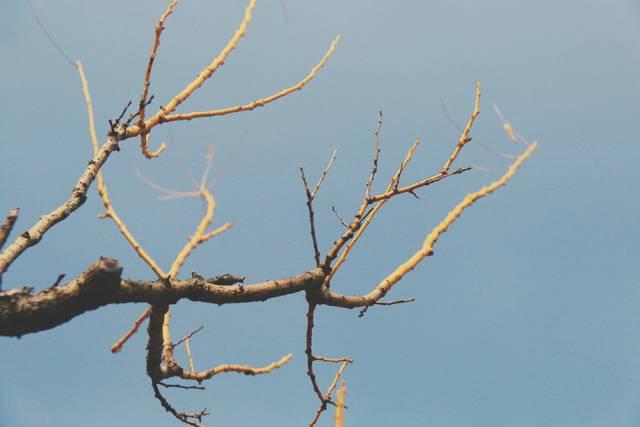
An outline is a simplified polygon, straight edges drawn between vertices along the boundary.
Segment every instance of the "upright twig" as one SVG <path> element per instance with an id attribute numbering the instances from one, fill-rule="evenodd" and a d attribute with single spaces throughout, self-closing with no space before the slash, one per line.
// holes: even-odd
<path id="1" fill-rule="evenodd" d="M 316 266 L 320 267 L 320 254 L 317 240 L 313 206 L 312 204 L 316 194 L 330 169 L 336 157 L 336 150 L 334 150 L 327 165 L 314 186 L 312 190 L 307 181 L 304 171 L 302 167 L 299 168 L 307 199 L 307 205 L 309 216 L 310 230 L 314 252 L 314 257 L 316 262 Z"/>
<path id="2" fill-rule="evenodd" d="M 374 304 L 387 294 L 391 288 L 420 263 L 424 258 L 433 255 L 433 249 L 439 238 L 462 214 L 469 207 L 482 198 L 492 193 L 501 187 L 507 184 L 525 160 L 529 158 L 536 149 L 537 143 L 532 143 L 515 161 L 501 178 L 473 193 L 469 194 L 453 209 L 449 213 L 426 237 L 421 248 L 405 262 L 401 264 L 366 295 L 352 297 L 338 294 L 324 288 L 314 295 L 314 303 L 323 304 L 348 308 L 361 307 Z"/>
<path id="3" fill-rule="evenodd" d="M 344 427 L 344 413 L 346 397 L 346 382 L 343 380 L 338 390 L 336 400 L 335 427 Z"/>
<path id="4" fill-rule="evenodd" d="M 375 136 L 375 151 L 372 163 L 371 171 L 368 177 L 366 185 L 365 196 L 366 200 L 370 198 L 372 186 L 378 169 L 378 163 L 381 149 L 380 146 L 380 135 L 382 123 L 383 115 L 382 111 L 379 111 L 378 119 L 376 129 L 374 134 Z"/>
<path id="5" fill-rule="evenodd" d="M 145 110 L 147 105 L 147 100 L 150 83 L 152 69 L 160 42 L 160 37 L 163 30 L 165 21 L 172 12 L 178 0 L 173 0 L 167 7 L 165 11 L 161 16 L 155 26 L 155 35 L 145 74 L 142 93 L 140 98 L 138 112 L 138 118 L 137 125 L 141 128 L 140 137 L 140 143 L 142 152 L 145 157 L 150 158 L 156 157 L 166 149 L 166 145 L 162 143 L 156 151 L 149 151 L 148 146 L 148 132 L 145 132 Z"/>
<path id="6" fill-rule="evenodd" d="M 166 279 L 167 275 L 140 244 L 129 230 L 124 222 L 117 213 L 110 199 L 105 181 L 101 171 L 97 171 L 97 190 L 105 208 L 105 212 L 99 216 L 102 218 L 110 218 L 114 223 L 120 232 L 137 254 L 161 280 Z M 77 69 L 81 80 L 83 93 L 87 108 L 90 136 L 93 148 L 94 154 L 98 153 L 99 145 L 95 129 L 94 117 L 91 98 L 88 83 L 81 62 L 77 61 Z"/>
<path id="7" fill-rule="evenodd" d="M 480 105 L 481 89 L 479 81 L 476 85 L 476 92 L 473 112 L 470 117 L 459 138 L 458 143 L 450 157 L 446 161 L 441 170 L 442 175 L 448 173 L 451 166 L 458 156 L 462 149 L 471 139 L 469 134 L 474 123 L 480 112 L 479 105 Z"/>
<path id="8" fill-rule="evenodd" d="M 326 393 L 321 400 L 322 402 L 319 407 L 314 417 L 310 423 L 310 427 L 314 427 L 319 419 L 321 415 L 327 408 L 327 403 L 332 403 L 331 398 L 332 394 L 336 387 L 338 382 L 346 367 L 353 362 L 349 361 L 344 361 L 341 365 L 334 377 Z M 341 404 L 344 409 L 344 401 L 343 400 Z M 339 407 L 336 402 L 336 407 Z"/>

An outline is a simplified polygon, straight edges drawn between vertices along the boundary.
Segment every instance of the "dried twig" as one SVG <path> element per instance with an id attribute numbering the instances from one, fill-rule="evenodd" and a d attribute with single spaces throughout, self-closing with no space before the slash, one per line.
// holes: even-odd
<path id="1" fill-rule="evenodd" d="M 300 167 L 301 178 L 306 192 L 308 213 L 309 213 L 310 230 L 314 252 L 315 262 L 316 260 L 316 266 L 320 267 L 320 254 L 317 239 L 315 226 L 314 213 L 312 204 L 316 194 L 330 169 L 336 157 L 336 151 L 334 150 L 327 165 L 314 186 L 312 191 L 307 181 L 304 173 L 304 169 Z"/>
<path id="2" fill-rule="evenodd" d="M 204 329 L 204 325 L 202 325 L 200 326 L 188 334 L 184 337 L 173 343 L 174 348 L 175 347 L 179 346 L 182 342 L 187 342 L 185 341 L 191 338 L 197 333 Z"/>
<path id="3" fill-rule="evenodd" d="M 156 157 L 166 149 L 166 145 L 162 144 L 156 151 L 149 151 L 148 146 L 148 132 L 145 132 L 145 110 L 148 103 L 147 99 L 153 65 L 160 42 L 160 37 L 163 30 L 165 21 L 172 12 L 178 0 L 173 0 L 167 7 L 165 11 L 161 16 L 155 26 L 155 35 L 145 74 L 142 93 L 140 98 L 138 112 L 138 118 L 137 125 L 141 128 L 140 137 L 140 144 L 143 155 L 148 158 L 152 158 Z"/>
<path id="4" fill-rule="evenodd" d="M 481 93 L 479 81 L 476 85 L 476 91 L 474 107 L 473 111 L 468 121 L 459 138 L 458 143 L 450 157 L 446 161 L 441 170 L 441 174 L 447 174 L 451 166 L 458 156 L 462 149 L 471 139 L 469 134 L 474 123 L 476 119 L 480 112 L 479 107 Z"/>
<path id="5" fill-rule="evenodd" d="M 306 317 L 307 317 L 306 338 L 306 345 L 305 350 L 307 365 L 307 374 L 310 379 L 313 389 L 322 403 L 324 397 L 319 387 L 313 367 L 313 362 L 316 360 L 313 354 L 313 348 L 312 344 L 314 323 L 314 319 L 316 304 L 309 301 Z"/>
<path id="6" fill-rule="evenodd" d="M 248 365 L 223 364 L 210 369 L 198 372 L 182 372 L 179 377 L 186 380 L 190 380 L 201 381 L 209 379 L 221 373 L 240 373 L 251 376 L 267 374 L 276 369 L 281 367 L 287 363 L 293 358 L 293 354 L 287 354 L 280 359 L 263 367 L 255 367 Z"/>
<path id="7" fill-rule="evenodd" d="M 332 382 L 329 387 L 326 394 L 322 397 L 320 405 L 314 417 L 310 423 L 310 427 L 314 427 L 319 419 L 320 415 L 326 410 L 328 403 L 332 403 L 331 398 L 332 394 L 335 389 L 340 378 L 345 369 L 352 361 L 344 361 L 335 375 Z M 344 406 L 344 401 L 340 404 Z M 337 408 L 339 406 L 336 404 Z"/>
<path id="8" fill-rule="evenodd" d="M 414 302 L 417 298 L 413 297 L 412 298 L 397 300 L 385 302 L 381 301 L 379 301 L 373 304 L 374 305 L 390 306 L 392 305 L 408 303 Z M 358 317 L 363 317 L 368 310 L 372 305 L 367 305 L 361 309 L 358 315 Z"/>
<path id="9" fill-rule="evenodd" d="M 378 163 L 381 149 L 380 146 L 380 135 L 382 123 L 383 115 L 382 111 L 379 111 L 378 120 L 375 132 L 375 152 L 370 173 L 366 185 L 365 198 L 368 199 L 370 198 L 371 191 L 376 174 L 378 169 Z"/>
<path id="10" fill-rule="evenodd" d="M 99 217 L 104 218 L 110 218 L 123 236 L 129 243 L 138 255 L 162 281 L 167 276 L 164 272 L 153 259 L 137 241 L 124 222 L 117 213 L 109 197 L 107 187 L 101 171 L 97 171 L 97 189 L 106 211 Z M 77 69 L 81 80 L 83 93 L 87 107 L 89 126 L 89 131 L 93 148 L 94 155 L 99 151 L 99 145 L 95 130 L 94 117 L 91 98 L 88 85 L 81 62 L 77 61 Z"/>
<path id="11" fill-rule="evenodd" d="M 538 145 L 534 142 L 517 159 L 509 168 L 507 172 L 501 178 L 473 193 L 468 194 L 427 236 L 421 248 L 405 262 L 401 264 L 375 287 L 372 291 L 365 295 L 350 297 L 337 294 L 323 287 L 314 297 L 314 302 L 328 305 L 351 308 L 371 305 L 377 302 L 399 281 L 409 272 L 415 268 L 423 259 L 433 254 L 433 249 L 439 238 L 454 221 L 458 219 L 465 210 L 480 199 L 492 193 L 506 184 L 513 176 L 525 160 L 529 158 Z"/>
<path id="12" fill-rule="evenodd" d="M 198 112 L 194 112 L 182 114 L 173 114 L 162 117 L 162 121 L 170 122 L 174 121 L 191 120 L 197 118 L 221 116 L 246 111 L 250 111 L 268 104 L 300 90 L 310 82 L 315 77 L 317 73 L 325 64 L 334 51 L 336 46 L 340 39 L 338 35 L 332 42 L 328 50 L 320 61 L 310 72 L 306 77 L 294 85 L 270 96 L 250 102 L 246 104 L 221 109 Z"/>
<path id="13" fill-rule="evenodd" d="M 111 347 L 111 352 L 114 353 L 120 352 L 125 343 L 136 333 L 141 325 L 149 316 L 151 309 L 149 305 L 134 322 L 131 328 Z"/>
<path id="14" fill-rule="evenodd" d="M 157 384 L 162 386 L 166 388 L 176 388 L 188 390 L 194 389 L 197 390 L 204 390 L 207 389 L 203 386 L 190 385 L 188 386 L 180 384 L 169 384 L 162 382 L 158 382 Z"/>

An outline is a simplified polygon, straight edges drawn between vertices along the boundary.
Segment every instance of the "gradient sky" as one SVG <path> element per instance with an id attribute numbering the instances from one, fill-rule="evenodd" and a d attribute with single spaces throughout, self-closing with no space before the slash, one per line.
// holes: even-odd
<path id="1" fill-rule="evenodd" d="M 339 156 L 315 203 L 321 247 L 326 250 L 341 230 L 330 209 L 333 204 L 347 217 L 357 206 L 370 163 L 377 110 L 384 110 L 380 182 L 389 177 L 416 136 L 424 141 L 404 182 L 432 174 L 451 151 L 459 133 L 443 113 L 443 104 L 455 122 L 463 125 L 472 107 L 475 81 L 483 84 L 482 110 L 473 138 L 508 153 L 522 150 L 509 142 L 492 107 L 496 103 L 524 137 L 541 142 L 538 150 L 506 188 L 473 206 L 440 240 L 435 254 L 394 288 L 390 298 L 417 297 L 415 304 L 373 308 L 360 320 L 355 311 L 322 307 L 318 310 L 315 349 L 325 356 L 351 356 L 356 362 L 347 369 L 347 426 L 640 426 L 640 284 L 638 279 L 640 147 L 637 134 L 640 92 L 640 4 L 635 0 L 562 2 L 543 0 L 321 1 L 259 1 L 247 36 L 217 75 L 179 110 L 183 112 L 234 105 L 270 94 L 301 79 L 319 59 L 337 33 L 343 37 L 334 56 L 308 88 L 266 108 L 229 117 L 174 124 L 155 130 L 152 145 L 167 141 L 169 149 L 159 160 L 145 160 L 132 139 L 111 157 L 104 171 L 116 208 L 145 247 L 164 266 L 170 263 L 203 212 L 196 200 L 161 202 L 136 174 L 136 168 L 161 185 L 190 190 L 187 169 L 199 176 L 208 146 L 215 146 L 214 188 L 219 207 L 214 224 L 232 221 L 235 229 L 196 250 L 182 272 L 243 274 L 249 283 L 299 273 L 313 265 L 304 194 L 296 168 L 302 166 L 315 178 L 335 148 Z M 141 332 L 116 356 L 107 349 L 143 309 L 139 304 L 98 309 L 53 330 L 17 339 L 0 338 L 0 427 L 180 425 L 155 401 L 144 370 L 146 335 Z M 77 74 L 45 38 L 23 0 L 0 2 L 0 129 L 0 212 L 20 206 L 19 232 L 64 200 L 90 156 L 85 110 Z M 228 362 L 262 365 L 293 351 L 295 360 L 272 375 L 253 378 L 228 374 L 209 382 L 207 390 L 168 393 L 178 409 L 210 409 L 209 426 L 299 426 L 308 424 L 317 406 L 304 366 L 305 296 L 299 294 L 264 303 L 221 307 L 182 302 L 175 307 L 173 333 L 177 337 L 204 323 L 206 329 L 191 341 L 197 368 Z M 90 82 L 100 136 L 127 101 L 138 98 L 154 23 L 165 7 L 164 1 L 32 1 L 42 21 L 70 58 L 82 60 Z M 399 198 L 388 206 L 333 283 L 336 290 L 349 294 L 365 292 L 419 247 L 425 235 L 464 195 L 495 179 L 509 163 L 471 142 L 456 165 L 481 167 L 420 192 L 421 199 Z M 102 208 L 93 189 L 86 205 L 20 258 L 3 278 L 4 287 L 49 286 L 61 272 L 72 278 L 101 255 L 120 259 L 126 278 L 153 278 L 109 222 L 96 219 Z M 161 104 L 184 86 L 224 45 L 242 17 L 245 1 L 182 1 L 169 20 L 156 63 L 151 91 Z M 324 389 L 333 375 L 334 366 L 318 369 Z M 332 412 L 319 425 L 331 426 Z"/>

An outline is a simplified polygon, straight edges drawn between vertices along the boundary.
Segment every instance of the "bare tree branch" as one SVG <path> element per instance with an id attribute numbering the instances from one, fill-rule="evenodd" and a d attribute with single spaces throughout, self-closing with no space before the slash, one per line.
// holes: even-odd
<path id="1" fill-rule="evenodd" d="M 20 293 L 16 298 L 15 290 L 0 292 L 0 336 L 19 336 L 53 328 L 70 320 L 85 312 L 109 305 L 126 303 L 173 304 L 183 299 L 216 304 L 242 303 L 267 300 L 273 298 L 303 291 L 320 285 L 324 276 L 322 270 L 317 268 L 295 276 L 253 284 L 239 284 L 227 286 L 213 284 L 201 279 L 193 279 L 171 282 L 171 287 L 162 281 L 150 281 L 121 279 L 122 267 L 115 259 L 103 258 L 91 266 L 75 279 L 64 285 L 49 289 L 33 294 Z"/>

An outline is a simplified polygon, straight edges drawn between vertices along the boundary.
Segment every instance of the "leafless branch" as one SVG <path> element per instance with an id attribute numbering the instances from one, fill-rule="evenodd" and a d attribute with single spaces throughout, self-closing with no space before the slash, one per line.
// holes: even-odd
<path id="1" fill-rule="evenodd" d="M 392 305 L 408 303 L 414 302 L 416 299 L 415 297 L 411 297 L 413 298 L 397 300 L 385 302 L 381 301 L 375 302 L 373 305 L 391 306 Z M 371 306 L 371 305 L 362 308 L 359 313 L 357 317 L 363 317 L 368 310 Z"/>

